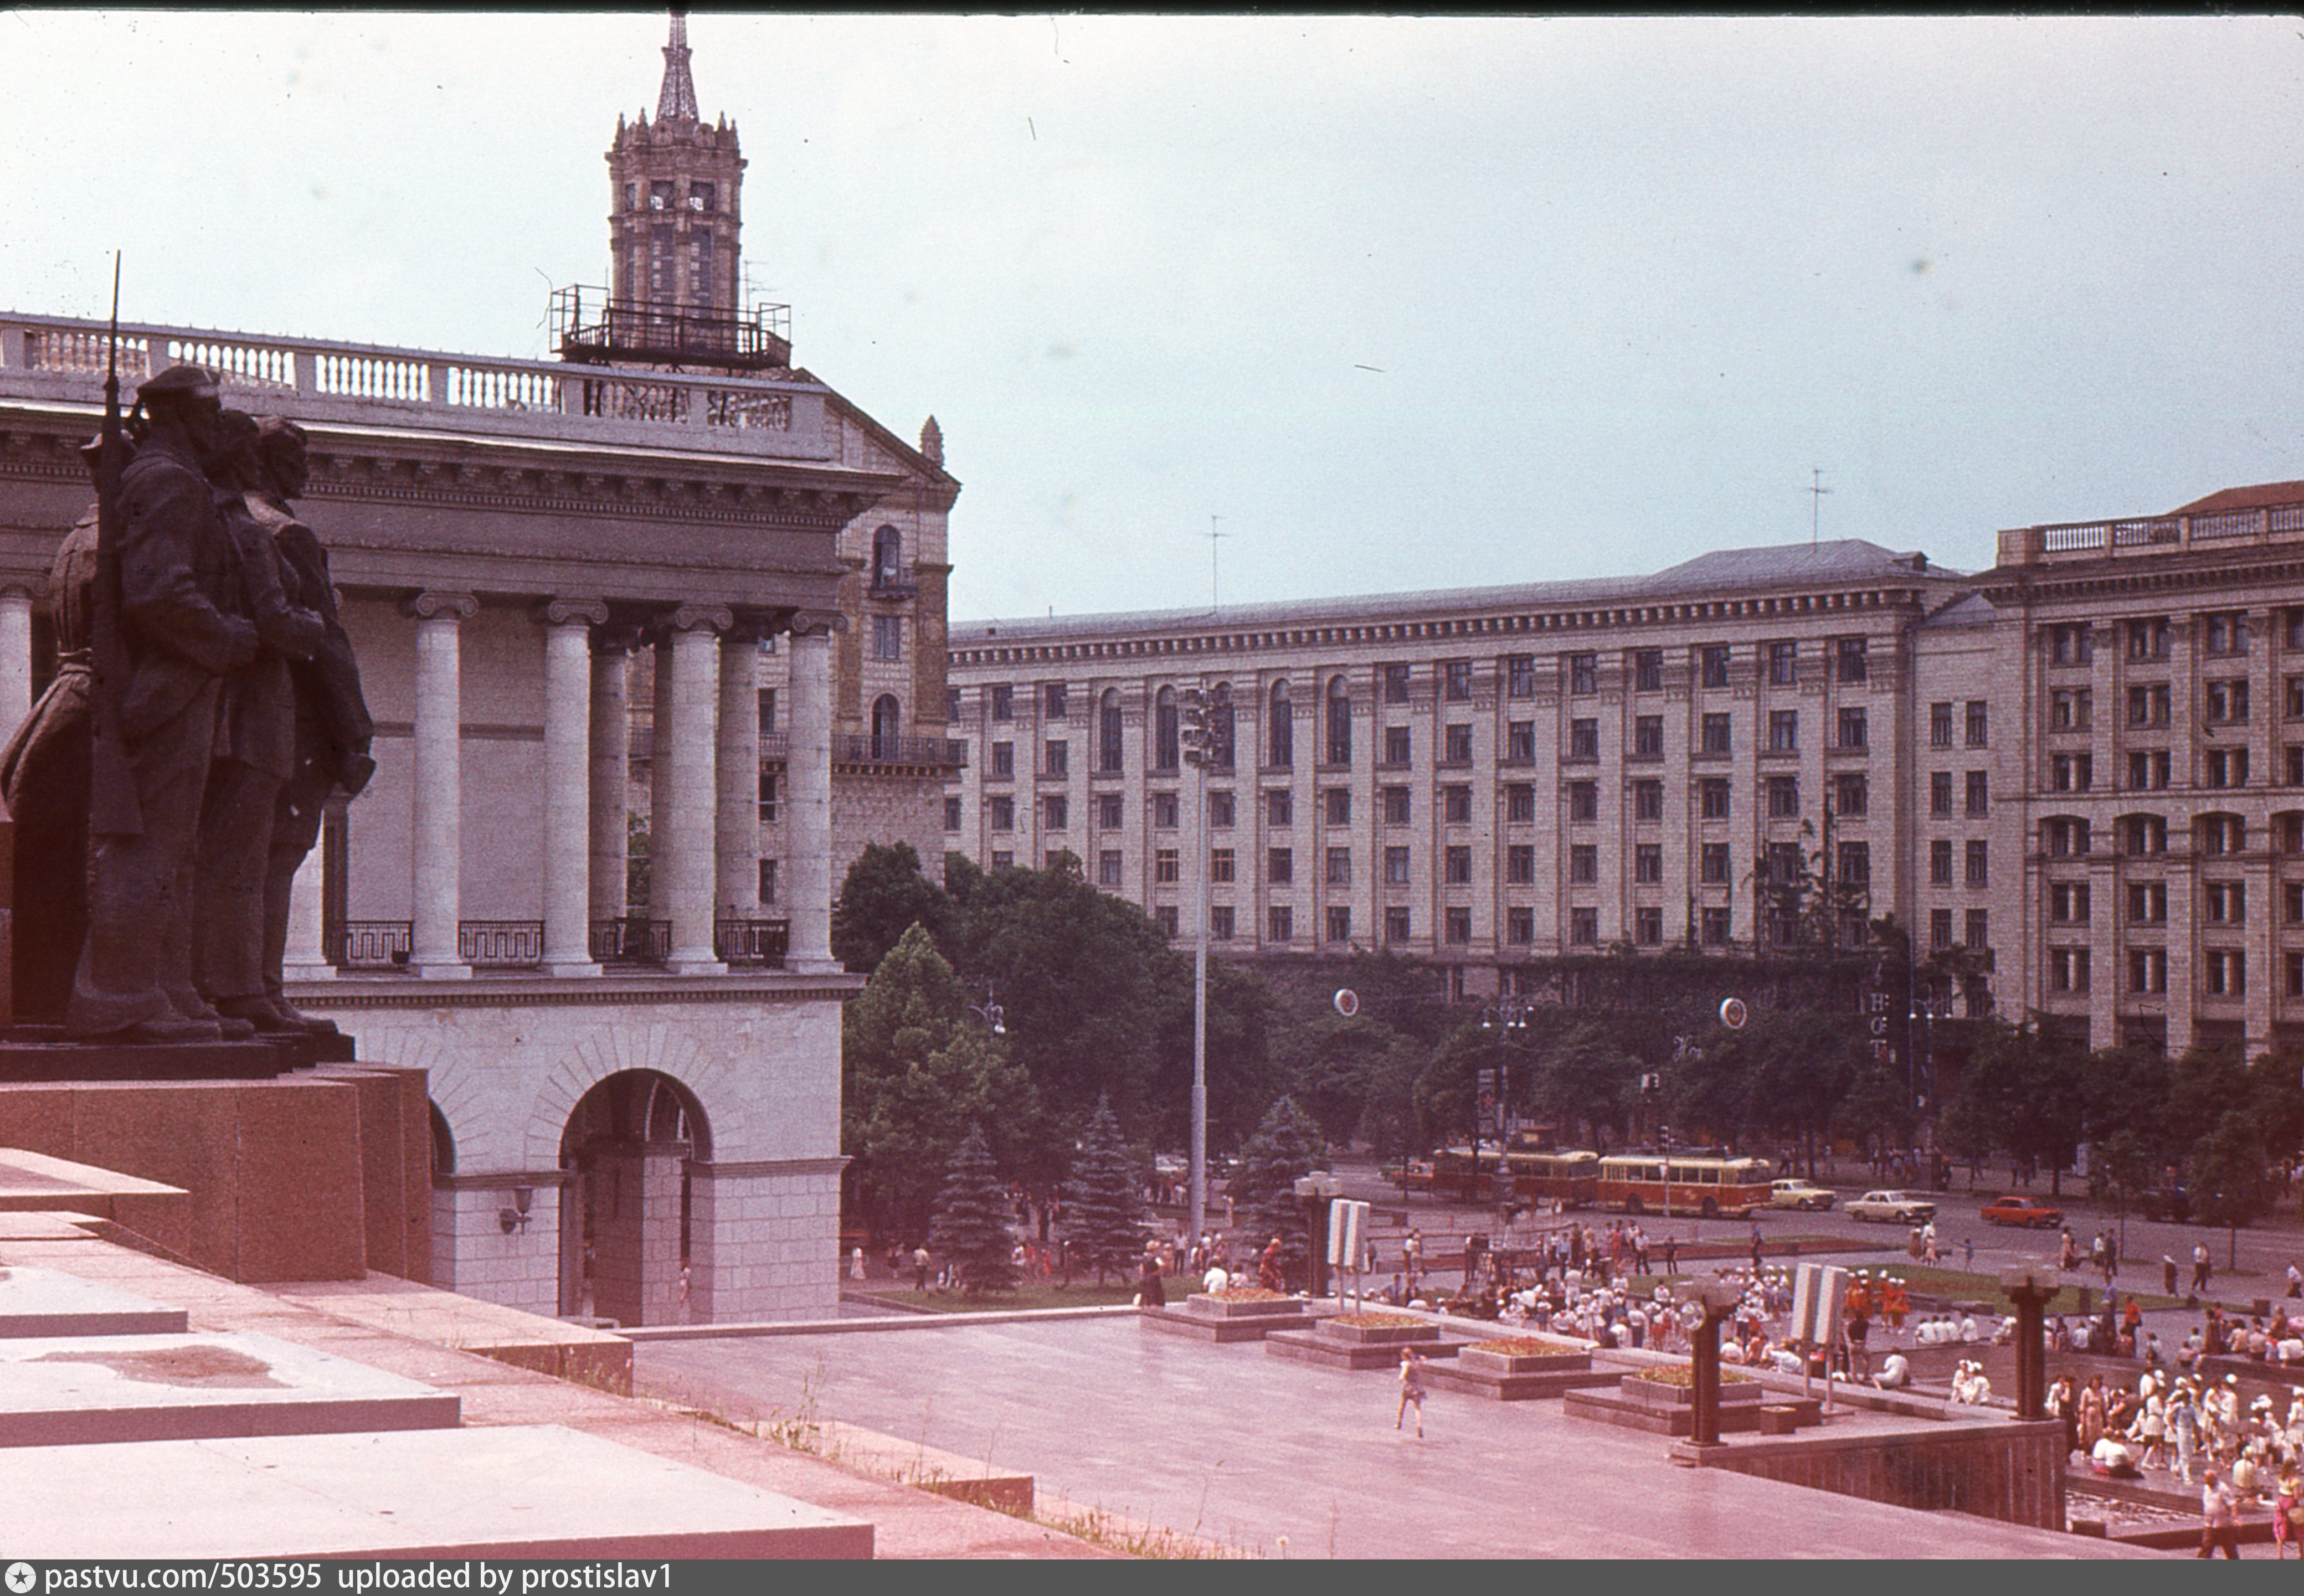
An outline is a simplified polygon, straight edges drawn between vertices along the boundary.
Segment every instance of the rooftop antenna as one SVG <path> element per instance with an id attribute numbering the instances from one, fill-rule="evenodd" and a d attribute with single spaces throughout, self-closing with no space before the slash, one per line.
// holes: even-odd
<path id="1" fill-rule="evenodd" d="M 1812 484 L 1809 491 L 1812 496 L 1812 546 L 1817 546 L 1820 539 L 1820 498 L 1834 490 L 1820 485 L 1821 468 L 1812 468 Z"/>
<path id="2" fill-rule="evenodd" d="M 1230 534 L 1222 534 L 1217 528 L 1220 515 L 1210 513 L 1211 531 L 1207 535 L 1211 543 L 1211 613 L 1213 617 L 1218 610 L 1218 539 Z"/>

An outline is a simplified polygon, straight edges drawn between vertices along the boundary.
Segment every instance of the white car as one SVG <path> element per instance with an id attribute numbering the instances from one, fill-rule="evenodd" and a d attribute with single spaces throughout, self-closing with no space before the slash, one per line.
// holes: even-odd
<path id="1" fill-rule="evenodd" d="M 1833 1209 L 1836 1203 L 1836 1193 L 1832 1189 L 1816 1186 L 1803 1179 L 1784 1178 L 1772 1181 L 1770 1205 L 1775 1208 L 1808 1211 L 1825 1211 Z"/>
<path id="2" fill-rule="evenodd" d="M 1850 1202 L 1845 1212 L 1853 1219 L 1881 1222 L 1897 1222 L 1911 1225 L 1924 1224 L 1933 1219 L 1937 1209 L 1934 1203 L 1910 1195 L 1900 1190 L 1875 1190 Z"/>

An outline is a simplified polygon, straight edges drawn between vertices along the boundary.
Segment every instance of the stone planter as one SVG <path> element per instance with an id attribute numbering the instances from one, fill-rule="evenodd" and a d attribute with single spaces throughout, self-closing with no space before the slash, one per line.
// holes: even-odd
<path id="1" fill-rule="evenodd" d="M 1692 1408 L 1694 1400 L 1693 1386 L 1667 1385 L 1627 1373 L 1619 1381 L 1622 1397 L 1648 1407 L 1664 1409 Z M 1766 1388 L 1757 1381 L 1729 1381 L 1724 1379 L 1719 1389 L 1721 1406 L 1758 1405 L 1766 1397 Z"/>
<path id="2" fill-rule="evenodd" d="M 1503 1377 L 1537 1373 L 1582 1371 L 1590 1368 L 1590 1354 L 1564 1348 L 1553 1352 L 1525 1354 L 1503 1354 L 1468 1346 L 1458 1356 L 1461 1367 Z"/>
<path id="3" fill-rule="evenodd" d="M 1438 1325 L 1422 1322 L 1402 1325 L 1356 1326 L 1331 1319 L 1321 1323 L 1320 1333 L 1330 1338 L 1359 1345 L 1395 1346 L 1404 1344 L 1430 1342 L 1441 1339 Z"/>
<path id="4" fill-rule="evenodd" d="M 1194 1293 L 1188 1296 L 1185 1305 L 1187 1311 L 1201 1316 L 1224 1319 L 1264 1318 L 1278 1316 L 1297 1317 L 1306 1312 L 1303 1299 L 1286 1297 L 1273 1299 L 1236 1299 L 1221 1297 L 1204 1293 Z"/>

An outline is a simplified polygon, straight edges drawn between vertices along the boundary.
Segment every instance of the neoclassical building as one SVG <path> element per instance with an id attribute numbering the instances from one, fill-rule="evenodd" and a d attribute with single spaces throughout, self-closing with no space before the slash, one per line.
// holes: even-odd
<path id="1" fill-rule="evenodd" d="M 776 308 L 740 308 L 733 293 L 741 160 L 733 125 L 701 122 L 677 22 L 656 118 L 622 126 L 611 154 L 614 289 L 560 305 L 561 361 L 528 361 L 137 324 L 122 326 L 123 385 L 180 360 L 220 372 L 227 405 L 292 418 L 308 428 L 314 477 L 301 512 L 327 547 L 377 727 L 372 787 L 334 814 L 296 885 L 291 997 L 354 1034 L 362 1060 L 428 1069 L 433 1104 L 435 1282 L 520 1307 L 641 1322 L 824 1313 L 837 1302 L 840 1001 L 856 987 L 828 953 L 835 874 L 865 841 L 901 837 L 934 846 L 949 746 L 942 722 L 945 518 L 957 494 L 934 423 L 908 444 L 792 362 Z M 99 418 L 106 329 L 70 318 L 0 313 L 0 721 L 11 730 L 55 665 L 40 600 L 50 557 L 91 495 L 76 449 Z"/>

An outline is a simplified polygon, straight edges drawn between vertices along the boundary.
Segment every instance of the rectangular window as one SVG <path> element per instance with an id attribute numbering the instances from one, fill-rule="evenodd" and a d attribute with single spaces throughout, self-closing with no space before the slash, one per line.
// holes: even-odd
<path id="1" fill-rule="evenodd" d="M 1068 741 L 1064 739 L 1048 739 L 1045 745 L 1044 773 L 1054 777 L 1068 774 Z"/>
<path id="2" fill-rule="evenodd" d="M 1969 840 L 1965 848 L 1965 885 L 1970 888 L 1988 887 L 1988 843 L 1984 840 Z"/>
<path id="3" fill-rule="evenodd" d="M 2246 614 L 2239 612 L 2209 612 L 2203 616 L 2201 632 L 2204 653 L 2210 655 L 2229 656 L 2247 654 L 2249 635 Z"/>
<path id="4" fill-rule="evenodd" d="M 2090 919 L 2090 888 L 2085 882 L 2056 882 L 2050 886 L 2050 919 L 2054 922 L 2067 924 L 2085 924 Z"/>
<path id="5" fill-rule="evenodd" d="M 948 832 L 957 832 L 963 828 L 963 801 L 959 796 L 945 797 L 944 808 L 944 829 Z"/>
<path id="6" fill-rule="evenodd" d="M 2087 664 L 2092 662 L 2092 628 L 2085 623 L 2055 625 L 2050 629 L 2051 663 L 2062 665 Z"/>
<path id="7" fill-rule="evenodd" d="M 1010 795 L 993 795 L 988 801 L 988 815 L 991 829 L 997 832 L 1007 832 L 1014 830 L 1014 800 Z"/>
<path id="8" fill-rule="evenodd" d="M 2132 661 L 2155 661 L 2166 659 L 2169 654 L 2170 623 L 2166 616 L 2130 620 L 2125 624 L 2128 658 Z"/>
<path id="9" fill-rule="evenodd" d="M 1351 820 L 1351 790 L 1343 788 L 1327 789 L 1323 795 L 1326 824 L 1333 827 L 1347 825 Z"/>
<path id="10" fill-rule="evenodd" d="M 1634 851 L 1634 881 L 1640 883 L 1661 883 L 1663 877 L 1662 849 L 1660 844 L 1636 844 Z"/>
<path id="11" fill-rule="evenodd" d="M 1654 780 L 1641 780 L 1632 782 L 1633 816 L 1636 822 L 1656 822 L 1662 820 L 1663 800 L 1663 783 Z"/>
<path id="12" fill-rule="evenodd" d="M 2133 790 L 2165 790 L 2170 784 L 2171 761 L 2169 750 L 2131 750 L 2129 765 L 2129 788 Z"/>
<path id="13" fill-rule="evenodd" d="M 1180 861 L 1179 851 L 1174 849 L 1160 849 L 1155 850 L 1154 864 L 1154 880 L 1156 884 L 1173 884 L 1179 881 Z"/>
<path id="14" fill-rule="evenodd" d="M 1798 881 L 1803 863 L 1801 849 L 1797 843 L 1771 842 L 1766 847 L 1767 880 L 1777 885 L 1789 885 Z"/>
<path id="15" fill-rule="evenodd" d="M 1633 651 L 1632 657 L 1633 690 L 1639 692 L 1654 692 L 1662 690 L 1661 680 L 1663 654 L 1660 649 L 1642 649 Z"/>
<path id="16" fill-rule="evenodd" d="M 1930 745 L 1936 747 L 1949 747 L 1953 746 L 1953 706 L 1948 700 L 1932 703 L 1930 708 Z"/>
<path id="17" fill-rule="evenodd" d="M 1285 848 L 1275 848 L 1267 850 L 1267 882 L 1274 884 L 1285 884 L 1292 882 L 1292 849 Z"/>
<path id="18" fill-rule="evenodd" d="M 1573 653 L 1566 656 L 1569 692 L 1575 696 L 1587 696 L 1597 693 L 1597 654 L 1590 653 Z"/>
<path id="19" fill-rule="evenodd" d="M 2240 925 L 2245 923 L 2245 883 L 2239 882 L 2218 882 L 2203 884 L 2203 899 L 2205 918 L 2208 923 L 2223 925 Z"/>
<path id="20" fill-rule="evenodd" d="M 1841 638 L 1835 641 L 1835 655 L 1838 681 L 1842 684 L 1864 683 L 1867 680 L 1867 638 Z"/>
<path id="21" fill-rule="evenodd" d="M 2304 675 L 2286 677 L 2286 714 L 2289 719 L 2304 717 Z"/>
<path id="22" fill-rule="evenodd" d="M 2304 786 L 2304 745 L 2290 744 L 2284 747 L 2284 784 L 2291 786 Z"/>
<path id="23" fill-rule="evenodd" d="M 1411 764 L 1411 729 L 1404 726 L 1392 726 L 1385 729 L 1383 763 L 1388 766 L 1403 767 Z"/>
<path id="24" fill-rule="evenodd" d="M 2129 882 L 2128 894 L 2128 918 L 2131 925 L 2165 925 L 2167 921 L 2167 900 L 2165 882 Z"/>
<path id="25" fill-rule="evenodd" d="M 1444 823 L 1453 824 L 1469 824 L 1472 818 L 1472 789 L 1467 784 L 1449 784 L 1441 789 Z"/>
<path id="26" fill-rule="evenodd" d="M 1660 758 L 1664 752 L 1664 718 L 1660 715 L 1640 715 L 1634 720 L 1633 756 L 1639 758 Z"/>
<path id="27" fill-rule="evenodd" d="M 2122 823 L 2123 850 L 2133 857 L 2164 854 L 2166 850 L 2165 818 L 2153 815 L 2137 815 L 2124 818 Z"/>
<path id="28" fill-rule="evenodd" d="M 2222 723 L 2240 722 L 2248 720 L 2249 711 L 2248 678 L 2210 680 L 2205 685 L 2204 717 L 2209 722 Z"/>
<path id="29" fill-rule="evenodd" d="M 1964 806 L 1966 815 L 1971 817 L 1982 817 L 1989 813 L 1989 778 L 1988 772 L 1980 770 L 1965 773 Z"/>
<path id="30" fill-rule="evenodd" d="M 2054 756 L 2051 762 L 2052 786 L 2055 791 L 2088 791 L 2092 786 L 2093 763 L 2091 754 Z"/>
<path id="31" fill-rule="evenodd" d="M 1768 679 L 1770 686 L 1787 687 L 1797 685 L 1797 643 L 1792 641 L 1777 641 L 1767 644 Z"/>
<path id="32" fill-rule="evenodd" d="M 2167 725 L 2170 721 L 2170 690 L 2168 685 L 2164 684 L 2130 686 L 2129 692 L 2129 724 L 2133 725 Z"/>
<path id="33" fill-rule="evenodd" d="M 1953 845 L 1949 839 L 1939 839 L 1930 841 L 1930 884 L 1948 887 L 1955 883 Z"/>
<path id="34" fill-rule="evenodd" d="M 758 727 L 760 736 L 770 737 L 777 733 L 776 688 L 758 689 Z M 960 688 L 948 688 L 948 720 L 959 720 L 957 697 Z"/>
<path id="35" fill-rule="evenodd" d="M 1795 753 L 1798 749 L 1798 712 L 1794 710 L 1775 710 L 1769 714 L 1769 750 L 1777 753 Z"/>
<path id="36" fill-rule="evenodd" d="M 1730 908 L 1707 907 L 1701 910 L 1701 935 L 1704 945 L 1711 947 L 1725 947 L 1732 941 L 1732 917 Z"/>
<path id="37" fill-rule="evenodd" d="M 1512 945 L 1527 946 L 1534 942 L 1535 919 L 1532 908 L 1522 907 L 1512 907 L 1506 909 L 1506 942 Z"/>
<path id="38" fill-rule="evenodd" d="M 1212 829 L 1224 830 L 1233 828 L 1236 819 L 1235 794 L 1229 790 L 1210 791 L 1207 798 L 1209 823 Z"/>
<path id="39" fill-rule="evenodd" d="M 1453 660 L 1442 663 L 1444 697 L 1450 702 L 1468 702 L 1472 695 L 1472 667 L 1470 660 Z"/>
<path id="40" fill-rule="evenodd" d="M 2089 991 L 2089 950 L 2083 948 L 2059 947 L 2051 950 L 2050 965 L 2050 987 L 2054 992 L 2080 993 Z"/>
<path id="41" fill-rule="evenodd" d="M 1596 821 L 1597 817 L 1597 784 L 1590 781 L 1574 781 L 1567 784 L 1571 822 Z"/>
<path id="42" fill-rule="evenodd" d="M 1292 824 L 1292 798 L 1289 790 L 1267 790 L 1264 795 L 1267 825 L 1275 829 L 1287 829 Z"/>
<path id="43" fill-rule="evenodd" d="M 1860 706 L 1842 706 L 1838 713 L 1838 747 L 1844 750 L 1864 749 L 1868 745 L 1867 710 Z"/>
<path id="44" fill-rule="evenodd" d="M 1117 891 L 1123 885 L 1123 854 L 1119 849 L 1104 849 L 1098 853 L 1098 886 Z"/>
<path id="45" fill-rule="evenodd" d="M 1964 916 L 1964 946 L 1972 950 L 1981 951 L 1989 948 L 1988 922 L 1988 911 L 1982 909 L 1968 909 Z"/>
<path id="46" fill-rule="evenodd" d="M 1766 779 L 1767 815 L 1773 819 L 1797 819 L 1800 814 L 1799 779 L 1793 776 L 1773 776 Z"/>
<path id="47" fill-rule="evenodd" d="M 2206 857 L 2240 853 L 2244 846 L 2244 826 L 2240 815 L 2209 815 L 2199 819 L 2199 852 Z"/>
<path id="48" fill-rule="evenodd" d="M 2092 727 L 2092 688 L 2064 688 L 2053 690 L 2050 697 L 2050 727 L 2052 730 L 2086 730 Z"/>
<path id="49" fill-rule="evenodd" d="M 778 798 L 778 776 L 774 773 L 763 771 L 758 778 L 758 818 L 762 823 L 772 823 L 777 821 L 779 813 Z M 956 829 L 956 824 L 947 829 Z"/>
<path id="50" fill-rule="evenodd" d="M 1468 846 L 1452 845 L 1444 849 L 1444 882 L 1451 885 L 1470 885 L 1472 878 L 1471 850 Z"/>
<path id="51" fill-rule="evenodd" d="M 1332 943 L 1342 943 L 1350 942 L 1351 935 L 1351 909 L 1347 906 L 1329 906 L 1326 912 L 1326 941 Z"/>
<path id="52" fill-rule="evenodd" d="M 1571 721 L 1568 757 L 1576 760 L 1596 760 L 1598 756 L 1597 721 L 1593 719 L 1575 719 Z"/>
<path id="53" fill-rule="evenodd" d="M 2046 840 L 2049 855 L 2059 857 L 2088 855 L 2091 843 L 2089 823 L 2083 819 L 2060 816 L 2046 822 Z"/>
<path id="54" fill-rule="evenodd" d="M 1730 783 L 1726 778 L 1708 777 L 1700 779 L 1698 783 L 1699 817 L 1705 820 L 1728 820 L 1731 816 Z"/>
<path id="55" fill-rule="evenodd" d="M 1699 729 L 1699 752 L 1706 755 L 1726 755 L 1732 752 L 1731 740 L 1731 716 L 1725 713 L 1707 713 L 1702 715 Z"/>
<path id="56" fill-rule="evenodd" d="M 1859 773 L 1836 775 L 1834 781 L 1836 811 L 1842 818 L 1859 818 L 1867 815 L 1868 804 L 1868 781 L 1865 774 Z"/>
<path id="57" fill-rule="evenodd" d="M 1211 905 L 1209 911 L 1209 934 L 1212 941 L 1230 941 L 1234 937 L 1236 926 L 1235 908 L 1229 905 Z"/>
<path id="58" fill-rule="evenodd" d="M 1097 798 L 1098 829 L 1108 831 L 1119 831 L 1124 823 L 1124 796 L 1117 793 L 1100 795 Z"/>
<path id="59" fill-rule="evenodd" d="M 1473 740 L 1471 725 L 1447 725 L 1444 730 L 1444 762 L 1453 764 L 1468 764 L 1473 761 Z"/>
<path id="60" fill-rule="evenodd" d="M 1940 771 L 1930 773 L 1930 815 L 1936 817 L 1949 817 L 1953 812 L 1953 783 L 1952 773 Z"/>
<path id="61" fill-rule="evenodd" d="M 1209 880 L 1216 883 L 1230 883 L 1235 881 L 1235 850 L 1229 849 L 1211 849 Z"/>
<path id="62" fill-rule="evenodd" d="M 1700 858 L 1700 882 L 1707 885 L 1726 885 L 1732 882 L 1730 845 L 1725 843 L 1706 843 L 1701 845 Z"/>
<path id="63" fill-rule="evenodd" d="M 1406 886 L 1410 883 L 1410 849 L 1403 846 L 1388 846 L 1384 852 L 1385 884 Z M 1532 859 L 1532 848 L 1529 851 Z"/>
<path id="64" fill-rule="evenodd" d="M 1569 878 L 1571 883 L 1587 884 L 1597 882 L 1597 846 L 1589 844 L 1576 844 L 1571 846 Z"/>
<path id="65" fill-rule="evenodd" d="M 1838 846 L 1838 862 L 1839 882 L 1847 886 L 1861 886 L 1869 884 L 1869 864 L 1868 843 L 1859 841 L 1842 841 Z"/>
<path id="66" fill-rule="evenodd" d="M 2164 949 L 2141 948 L 2129 950 L 2130 992 L 2144 994 L 2159 994 L 2166 992 L 2166 964 Z"/>
<path id="67" fill-rule="evenodd" d="M 1597 908 L 1572 908 L 1570 912 L 1570 939 L 1571 945 L 1581 947 L 1597 946 L 1598 942 L 1598 923 Z M 1460 911 L 1465 913 L 1469 920 L 1469 911 Z"/>
<path id="68" fill-rule="evenodd" d="M 1402 943 L 1411 939 L 1411 911 L 1405 906 L 1391 906 L 1385 909 L 1385 938 L 1387 943 Z"/>
<path id="69" fill-rule="evenodd" d="M 2246 990 L 2245 953 L 2236 949 L 2207 950 L 2204 955 L 2205 992 L 2209 996 L 2243 996 Z"/>
<path id="70" fill-rule="evenodd" d="M 955 686 L 946 688 L 945 720 L 948 724 L 960 722 L 961 716 L 961 689 Z M 767 718 L 762 728 L 764 732 L 772 732 L 774 714 L 772 698 L 773 689 L 764 689 L 763 694 L 763 710 Z"/>
<path id="71" fill-rule="evenodd" d="M 1644 906 L 1634 908 L 1634 940 L 1636 943 L 1648 946 L 1660 945 L 1663 939 L 1663 912 L 1660 907 Z"/>
<path id="72" fill-rule="evenodd" d="M 1532 764 L 1536 759 L 1534 722 L 1508 722 L 1504 763 L 1511 764 Z"/>
<path id="73" fill-rule="evenodd" d="M 1053 831 L 1065 830 L 1068 824 L 1068 802 L 1065 795 L 1047 795 L 1042 798 L 1043 823 L 1046 829 Z"/>
<path id="74" fill-rule="evenodd" d="M 1988 702 L 1981 700 L 1971 700 L 1966 702 L 1965 721 L 1965 743 L 1968 747 L 1976 748 L 1986 747 L 1988 739 Z"/>
<path id="75" fill-rule="evenodd" d="M 758 899 L 763 907 L 775 906 L 777 901 L 778 870 L 779 860 L 771 858 L 761 858 L 758 862 Z"/>
<path id="76" fill-rule="evenodd" d="M 1383 818 L 1385 824 L 1410 824 L 1410 788 L 1403 786 L 1386 786 L 1380 790 L 1383 804 Z"/>
<path id="77" fill-rule="evenodd" d="M 1047 683 L 1043 689 L 1046 718 L 1053 721 L 1065 718 L 1068 696 L 1066 683 Z"/>
<path id="78" fill-rule="evenodd" d="M 1325 882 L 1332 886 L 1350 886 L 1351 879 L 1351 849 L 1347 847 L 1330 847 L 1326 849 L 1325 861 Z"/>
<path id="79" fill-rule="evenodd" d="M 1013 687 L 1010 684 L 995 684 L 990 688 L 991 702 L 991 718 L 995 722 L 1008 722 L 1013 719 Z"/>
<path id="80" fill-rule="evenodd" d="M 2304 882 L 2289 882 L 2283 884 L 2284 923 L 2291 925 L 2304 925 Z"/>
<path id="81" fill-rule="evenodd" d="M 1179 934 L 1179 910 L 1175 905 L 1163 905 L 1155 908 L 1153 914 L 1156 925 L 1165 936 L 1173 940 Z"/>
<path id="82" fill-rule="evenodd" d="M 2284 955 L 2286 976 L 2286 994 L 2291 998 L 2304 996 L 2304 952 L 2289 952 Z"/>
<path id="83" fill-rule="evenodd" d="M 1152 823 L 1155 829 L 1175 829 L 1179 823 L 1179 796 L 1173 792 L 1156 792 L 1151 795 Z"/>
<path id="84" fill-rule="evenodd" d="M 1705 645 L 1698 648 L 1699 685 L 1707 688 L 1726 688 L 1729 684 L 1729 647 L 1724 645 Z"/>
<path id="85" fill-rule="evenodd" d="M 1284 943 L 1292 940 L 1292 909 L 1287 906 L 1271 906 L 1267 910 L 1267 941 Z"/>
<path id="86" fill-rule="evenodd" d="M 1520 885 L 1532 884 L 1535 878 L 1535 849 L 1531 844 L 1513 844 L 1508 846 L 1506 851 L 1506 881 L 1508 884 Z"/>
<path id="87" fill-rule="evenodd" d="M 992 763 L 990 774 L 995 778 L 1012 778 L 1014 770 L 1013 744 L 1009 742 L 995 742 L 991 745 Z"/>
<path id="88" fill-rule="evenodd" d="M 1930 925 L 1930 947 L 1933 951 L 1945 951 L 1953 945 L 1952 911 L 1946 909 L 1931 910 Z"/>
<path id="89" fill-rule="evenodd" d="M 1505 672 L 1508 697 L 1518 698 L 1532 697 L 1536 689 L 1535 662 L 1533 656 L 1523 654 L 1506 655 Z"/>
<path id="90" fill-rule="evenodd" d="M 2243 747 L 2235 748 L 2219 748 L 2207 750 L 2203 760 L 2205 785 L 2210 788 L 2242 787 L 2246 785 L 2249 778 L 2249 748 Z"/>
<path id="91" fill-rule="evenodd" d="M 1410 666 L 1403 663 L 1385 663 L 1378 668 L 1382 679 L 1384 701 L 1388 704 L 1405 704 L 1410 702 Z"/>

